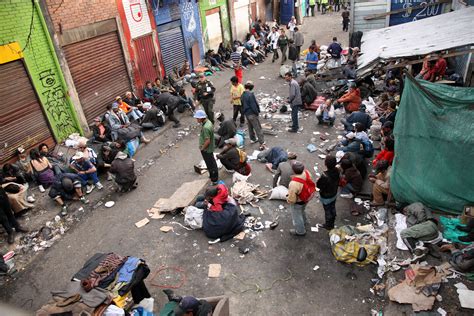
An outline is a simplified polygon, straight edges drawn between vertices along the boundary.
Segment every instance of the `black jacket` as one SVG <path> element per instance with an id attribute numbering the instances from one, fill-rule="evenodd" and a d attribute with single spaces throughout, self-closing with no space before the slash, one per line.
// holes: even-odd
<path id="1" fill-rule="evenodd" d="M 325 171 L 318 180 L 316 185 L 320 189 L 319 193 L 322 198 L 329 198 L 333 197 L 337 195 L 338 187 L 340 176 L 339 172 L 335 167 L 334 169 Z"/>

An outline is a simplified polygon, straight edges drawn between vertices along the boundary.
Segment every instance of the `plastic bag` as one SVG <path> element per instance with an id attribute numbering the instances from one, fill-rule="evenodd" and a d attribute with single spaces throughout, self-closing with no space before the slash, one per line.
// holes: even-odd
<path id="1" fill-rule="evenodd" d="M 287 198 L 288 192 L 288 188 L 287 188 L 283 186 L 277 186 L 271 190 L 270 200 L 286 200 Z"/>
<path id="2" fill-rule="evenodd" d="M 202 228 L 203 218 L 203 212 L 204 210 L 193 206 L 189 206 L 185 208 L 185 215 L 184 222 L 185 224 L 193 229 L 200 229 Z"/>

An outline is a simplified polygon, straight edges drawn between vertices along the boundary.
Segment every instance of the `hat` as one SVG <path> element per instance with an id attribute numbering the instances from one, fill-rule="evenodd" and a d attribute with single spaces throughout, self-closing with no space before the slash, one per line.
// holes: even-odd
<path id="1" fill-rule="evenodd" d="M 189 296 L 185 296 L 175 308 L 174 312 L 176 316 L 181 316 L 190 311 L 192 311 L 197 308 L 200 304 L 200 303 L 196 298 Z"/>
<path id="2" fill-rule="evenodd" d="M 94 117 L 94 122 L 101 122 L 102 121 L 100 117 L 96 117 L 95 119 Z"/>
<path id="3" fill-rule="evenodd" d="M 83 158 L 84 158 L 84 153 L 80 151 L 77 151 L 73 157 L 72 158 L 73 160 L 77 160 Z"/>
<path id="4" fill-rule="evenodd" d="M 205 112 L 206 111 L 200 110 L 199 110 L 195 112 L 194 117 L 194 118 L 198 119 L 202 119 L 207 118 L 207 116 Z"/>
<path id="5" fill-rule="evenodd" d="M 117 109 L 119 107 L 118 103 L 114 102 L 112 105 L 112 109 Z"/>
<path id="6" fill-rule="evenodd" d="M 249 80 L 246 82 L 246 85 L 254 85 L 253 81 Z"/>
<path id="7" fill-rule="evenodd" d="M 291 164 L 292 169 L 295 174 L 299 174 L 303 173 L 303 172 L 305 168 L 303 164 L 299 161 L 294 160 Z"/>
<path id="8" fill-rule="evenodd" d="M 350 132 L 344 136 L 348 139 L 354 139 L 356 135 L 354 132 Z"/>
<path id="9" fill-rule="evenodd" d="M 344 151 L 337 151 L 336 154 L 336 159 L 337 163 L 339 163 L 345 154 Z"/>
<path id="10" fill-rule="evenodd" d="M 215 118 L 218 119 L 224 114 L 222 112 L 218 112 L 215 114 Z"/>
<path id="11" fill-rule="evenodd" d="M 199 73 L 198 77 L 200 78 L 205 77 L 205 76 L 204 72 L 200 72 L 202 73 Z"/>
<path id="12" fill-rule="evenodd" d="M 231 138 L 224 141 L 227 145 L 228 144 L 235 146 L 237 145 L 237 140 L 236 142 L 235 138 Z"/>
<path id="13" fill-rule="evenodd" d="M 114 99 L 117 100 L 122 99 L 121 96 L 118 96 Z"/>
<path id="14" fill-rule="evenodd" d="M 22 147 L 18 147 L 16 151 L 17 155 L 19 154 L 23 154 L 25 151 L 26 150 Z"/>

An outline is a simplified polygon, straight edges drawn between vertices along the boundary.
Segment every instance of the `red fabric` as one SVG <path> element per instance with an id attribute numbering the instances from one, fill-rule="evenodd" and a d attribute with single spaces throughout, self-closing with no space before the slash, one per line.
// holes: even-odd
<path id="1" fill-rule="evenodd" d="M 447 63 L 445 59 L 444 58 L 440 58 L 436 63 L 434 67 L 434 71 L 436 76 L 441 76 L 441 77 L 445 75 L 446 69 L 447 67 Z"/>
<path id="2" fill-rule="evenodd" d="M 316 190 L 316 186 L 314 182 L 312 180 L 308 171 L 306 169 L 305 172 L 306 179 L 304 179 L 297 177 L 296 176 L 292 177 L 292 181 L 298 182 L 304 185 L 301 191 L 298 195 L 298 198 L 305 203 L 312 199 L 314 195 Z"/>
<path id="3" fill-rule="evenodd" d="M 213 198 L 212 199 L 213 204 L 208 208 L 212 211 L 222 211 L 223 209 L 222 205 L 228 202 L 228 190 L 226 186 L 222 184 L 217 185 L 218 190 L 218 194 Z"/>
<path id="4" fill-rule="evenodd" d="M 394 151 L 389 151 L 384 149 L 379 153 L 373 161 L 373 165 L 375 168 L 378 162 L 379 161 L 384 160 L 388 161 L 389 165 L 393 165 L 392 164 L 394 157 Z"/>
<path id="5" fill-rule="evenodd" d="M 243 82 L 243 72 L 241 67 L 239 67 L 234 69 L 235 75 L 238 79 L 238 82 L 241 83 Z"/>
<path id="6" fill-rule="evenodd" d="M 345 94 L 340 98 L 337 101 L 340 103 L 348 103 L 345 107 L 346 111 L 351 112 L 358 111 L 361 103 L 360 90 L 361 89 L 357 88 L 350 91 Z"/>

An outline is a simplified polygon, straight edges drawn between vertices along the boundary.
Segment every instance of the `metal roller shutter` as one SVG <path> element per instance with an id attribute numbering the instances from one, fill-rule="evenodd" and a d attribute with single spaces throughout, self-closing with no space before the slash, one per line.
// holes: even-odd
<path id="1" fill-rule="evenodd" d="M 46 142 L 50 147 L 54 147 L 55 143 L 53 136 L 48 123 L 25 68 L 21 60 L 11 62 L 0 65 L 0 101 L 0 110 L 2 114 L 0 121 L 1 133 L 0 163 L 4 163 L 14 157 L 16 149 L 22 145 L 25 149 L 30 149 L 37 146 L 41 143 Z"/>
<path id="2" fill-rule="evenodd" d="M 92 122 L 94 118 L 104 113 L 106 105 L 112 103 L 116 96 L 123 96 L 131 87 L 122 49 L 117 32 L 112 32 L 103 35 L 68 45 L 63 47 L 72 77 L 88 123 Z"/>
<path id="3" fill-rule="evenodd" d="M 166 75 L 170 74 L 174 66 L 181 66 L 187 58 L 186 59 L 184 44 L 184 39 L 182 34 L 181 27 L 179 26 L 159 33 L 159 39 L 162 57 Z"/>

